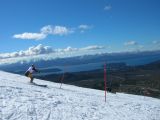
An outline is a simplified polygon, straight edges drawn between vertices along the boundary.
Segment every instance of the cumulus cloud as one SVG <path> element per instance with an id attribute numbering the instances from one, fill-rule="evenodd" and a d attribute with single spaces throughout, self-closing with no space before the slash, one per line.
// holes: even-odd
<path id="1" fill-rule="evenodd" d="M 42 32 L 40 33 L 47 34 L 52 34 L 53 30 L 52 26 L 51 25 L 47 25 L 47 26 L 42 27 L 40 31 Z"/>
<path id="2" fill-rule="evenodd" d="M 112 9 L 112 6 L 110 5 L 106 5 L 104 8 L 104 10 L 108 11 Z"/>
<path id="3" fill-rule="evenodd" d="M 22 50 L 17 52 L 8 53 L 4 53 L 0 54 L 0 59 L 12 58 L 19 57 L 34 56 L 45 54 L 53 53 L 57 54 L 61 53 L 60 54 L 64 53 L 75 52 L 75 53 L 78 52 L 88 51 L 101 49 L 105 48 L 103 46 L 93 45 L 81 48 L 74 48 L 70 46 L 66 47 L 68 48 L 60 49 L 53 49 L 52 47 L 48 46 L 43 46 L 42 44 L 38 44 L 40 45 L 30 47 L 26 50 Z"/>
<path id="4" fill-rule="evenodd" d="M 87 30 L 92 28 L 93 27 L 85 24 L 82 24 L 77 27 L 79 28 L 75 27 L 77 28 L 69 28 L 65 26 L 61 26 L 57 25 L 53 26 L 51 25 L 47 25 L 41 28 L 40 31 L 41 32 L 33 33 L 29 32 L 25 32 L 20 34 L 17 34 L 13 35 L 13 38 L 19 39 L 34 40 L 40 40 L 44 39 L 49 35 L 57 35 L 62 36 L 70 34 L 75 32 L 77 29 L 81 31 L 79 32 L 85 32 Z"/>
<path id="5" fill-rule="evenodd" d="M 22 50 L 18 52 L 8 53 L 0 54 L 0 57 L 1 59 L 4 58 L 2 59 L 7 58 L 19 57 L 30 56 L 35 55 L 46 54 L 54 52 L 54 50 L 49 46 L 43 46 L 42 44 L 38 44 L 40 45 L 29 47 L 29 49 L 27 50 L 22 51 L 24 50 Z"/>
<path id="6" fill-rule="evenodd" d="M 127 41 L 129 42 L 125 42 L 124 45 L 127 46 L 133 46 L 139 44 L 135 41 Z"/>
<path id="7" fill-rule="evenodd" d="M 45 26 L 41 28 L 39 33 L 33 33 L 25 32 L 21 34 L 17 34 L 13 35 L 13 38 L 21 39 L 25 39 L 40 40 L 44 39 L 49 35 L 61 35 L 59 36 L 67 35 L 74 32 L 74 31 L 64 26 L 54 26 L 49 25 Z"/>
<path id="8" fill-rule="evenodd" d="M 55 26 L 53 30 L 53 34 L 58 35 L 66 35 L 72 33 L 73 33 L 73 31 L 68 29 L 68 28 L 61 26 Z"/>
<path id="9" fill-rule="evenodd" d="M 26 51 L 25 50 L 25 55 L 33 55 L 46 54 L 50 53 L 54 51 L 50 46 L 44 46 L 41 44 L 39 44 L 39 45 L 31 47 Z"/>
<path id="10" fill-rule="evenodd" d="M 41 33 L 46 34 L 60 35 L 63 36 L 61 35 L 66 35 L 74 32 L 74 31 L 64 26 L 56 26 L 46 25 L 48 26 L 43 26 L 45 27 L 41 28 Z"/>
<path id="11" fill-rule="evenodd" d="M 21 34 L 16 34 L 12 37 L 19 39 L 29 39 L 40 40 L 46 38 L 46 35 L 42 33 L 30 33 L 26 32 Z"/>
<path id="12" fill-rule="evenodd" d="M 79 28 L 81 33 L 82 33 L 86 31 L 87 30 L 92 28 L 93 27 L 85 24 L 82 24 L 78 26 L 78 30 Z"/>

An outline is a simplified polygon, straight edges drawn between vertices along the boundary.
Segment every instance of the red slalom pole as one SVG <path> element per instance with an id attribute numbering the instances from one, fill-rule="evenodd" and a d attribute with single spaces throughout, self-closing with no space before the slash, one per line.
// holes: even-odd
<path id="1" fill-rule="evenodd" d="M 64 77 L 65 73 L 64 71 L 62 78 L 61 79 L 61 83 L 60 88 L 61 88 Z"/>
<path id="2" fill-rule="evenodd" d="M 104 65 L 104 85 L 105 97 L 105 103 L 106 101 L 106 90 L 107 86 L 106 81 L 107 77 L 106 79 L 106 71 L 107 73 L 106 66 L 106 62 Z"/>
<path id="3" fill-rule="evenodd" d="M 60 80 L 61 80 L 60 89 L 62 86 L 62 85 L 64 78 L 66 70 L 66 66 L 64 66 L 64 69 L 63 74 Z"/>

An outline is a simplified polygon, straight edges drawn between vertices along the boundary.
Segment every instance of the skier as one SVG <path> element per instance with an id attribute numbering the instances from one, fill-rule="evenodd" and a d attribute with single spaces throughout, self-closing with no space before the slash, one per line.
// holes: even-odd
<path id="1" fill-rule="evenodd" d="M 32 64 L 29 68 L 25 73 L 25 77 L 26 76 L 30 78 L 30 83 L 33 83 L 33 79 L 34 79 L 32 74 L 34 73 L 32 72 L 40 72 L 35 68 L 36 67 Z"/>

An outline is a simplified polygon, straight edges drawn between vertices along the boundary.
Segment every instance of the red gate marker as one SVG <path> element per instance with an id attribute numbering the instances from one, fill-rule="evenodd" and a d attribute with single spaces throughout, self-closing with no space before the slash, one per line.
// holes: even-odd
<path id="1" fill-rule="evenodd" d="M 106 64 L 104 64 L 104 85 L 105 97 L 105 103 L 106 101 L 106 90 L 107 86 L 106 81 Z"/>
<path id="2" fill-rule="evenodd" d="M 61 79 L 61 81 L 60 88 L 61 88 L 63 81 L 65 72 L 64 74 L 63 72 L 63 75 Z"/>
<path id="3" fill-rule="evenodd" d="M 63 82 L 66 71 L 66 64 L 64 67 L 63 74 L 60 80 L 61 80 L 60 89 L 62 86 Z"/>

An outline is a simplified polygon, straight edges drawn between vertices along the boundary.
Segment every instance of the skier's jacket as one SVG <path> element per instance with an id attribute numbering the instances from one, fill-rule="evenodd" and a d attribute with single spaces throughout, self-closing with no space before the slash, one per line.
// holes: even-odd
<path id="1" fill-rule="evenodd" d="M 28 75 L 33 73 L 34 71 L 38 72 L 38 70 L 34 67 L 33 66 L 29 67 L 29 69 L 25 72 L 25 76 L 29 76 Z"/>

